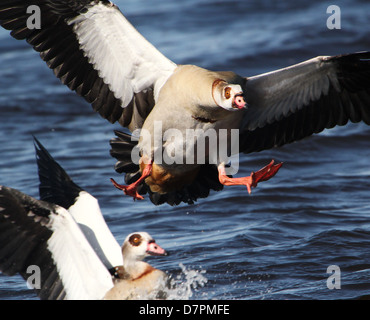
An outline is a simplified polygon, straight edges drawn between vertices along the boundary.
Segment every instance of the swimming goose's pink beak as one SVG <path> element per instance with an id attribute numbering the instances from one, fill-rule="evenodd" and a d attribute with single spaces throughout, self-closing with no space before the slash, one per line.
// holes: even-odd
<path id="1" fill-rule="evenodd" d="M 150 243 L 149 241 L 146 252 L 150 255 L 155 256 L 166 256 L 169 254 L 166 251 L 157 244 L 156 245 L 155 241 L 151 241 Z"/>

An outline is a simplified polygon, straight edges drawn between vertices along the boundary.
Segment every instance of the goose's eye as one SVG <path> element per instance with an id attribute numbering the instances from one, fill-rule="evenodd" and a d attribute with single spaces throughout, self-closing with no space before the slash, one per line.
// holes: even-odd
<path id="1" fill-rule="evenodd" d="M 135 234 L 133 235 L 129 238 L 129 242 L 134 246 L 139 246 L 141 242 L 141 236 L 139 234 Z"/>
<path id="2" fill-rule="evenodd" d="M 231 88 L 230 87 L 226 87 L 225 90 L 225 94 L 224 94 L 226 99 L 229 99 L 231 96 Z"/>

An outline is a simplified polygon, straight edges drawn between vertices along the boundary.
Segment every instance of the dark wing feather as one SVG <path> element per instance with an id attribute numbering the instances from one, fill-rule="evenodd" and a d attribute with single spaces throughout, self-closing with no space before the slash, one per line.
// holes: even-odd
<path id="1" fill-rule="evenodd" d="M 34 137 L 35 143 L 36 154 L 39 178 L 40 182 L 39 187 L 40 198 L 41 200 L 56 204 L 66 209 L 67 209 L 74 205 L 80 193 L 83 189 L 74 183 L 67 173 L 65 171 L 52 157 L 49 153 L 38 140 Z"/>
<path id="2" fill-rule="evenodd" d="M 57 272 L 57 268 L 47 247 L 47 241 L 53 234 L 48 225 L 50 221 L 49 214 L 56 214 L 53 205 L 37 200 L 11 188 L 0 186 L 0 270 L 7 275 L 12 275 L 19 273 L 26 280 L 30 277 L 31 273 L 27 270 L 29 266 L 37 266 L 42 270 L 41 275 L 41 287 L 35 289 L 38 295 L 42 299 L 63 299 L 65 296 L 64 288 Z"/>
<path id="3" fill-rule="evenodd" d="M 293 142 L 337 125 L 344 125 L 349 121 L 356 122 L 363 121 L 370 125 L 370 51 L 352 54 L 329 57 L 318 57 L 296 65 L 270 73 L 248 78 L 244 89 L 249 107 L 245 112 L 241 128 L 240 143 L 240 151 L 247 153 L 263 150 Z"/>
<path id="4" fill-rule="evenodd" d="M 41 299 L 101 299 L 113 286 L 111 275 L 94 250 L 69 212 L 62 207 L 35 199 L 16 190 L 0 186 L 0 271 L 7 275 L 12 275 L 19 273 L 26 281 L 30 276 L 28 266 L 39 267 L 40 287 L 34 288 Z M 118 244 L 118 253 L 122 254 Z"/>
<path id="5" fill-rule="evenodd" d="M 176 65 L 162 55 L 133 28 L 120 12 L 117 7 L 108 1 L 102 0 L 6 0 L 0 2 L 0 23 L 5 29 L 12 30 L 11 35 L 17 39 L 25 39 L 37 51 L 61 82 L 85 98 L 102 117 L 113 123 L 117 121 L 131 130 L 141 128 L 142 124 L 154 105 L 154 95 L 172 73 Z M 37 5 L 41 11 L 41 29 L 27 29 L 27 20 L 30 16 L 26 9 L 31 5 Z"/>

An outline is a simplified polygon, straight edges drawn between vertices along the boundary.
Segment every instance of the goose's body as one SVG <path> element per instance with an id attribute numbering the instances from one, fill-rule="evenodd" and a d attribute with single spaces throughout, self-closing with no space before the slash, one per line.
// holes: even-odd
<path id="1" fill-rule="evenodd" d="M 0 186 L 0 271 L 7 275 L 21 274 L 24 279 L 29 279 L 29 266 L 39 268 L 40 282 L 31 283 L 41 299 L 123 299 L 156 298 L 157 293 L 164 289 L 166 276 L 163 272 L 142 261 L 147 255 L 166 255 L 165 251 L 159 247 L 147 232 L 135 232 L 136 237 L 142 238 L 144 252 L 138 252 L 129 242 L 130 236 L 125 240 L 121 248 L 110 231 L 101 213 L 98 202 L 95 198 L 75 184 L 41 144 L 36 140 L 37 159 L 40 181 L 40 196 L 42 200 L 38 200 L 12 188 Z"/>
<path id="2" fill-rule="evenodd" d="M 117 122 L 132 131 L 142 129 L 138 143 L 133 143 L 129 135 L 117 132 L 117 137 L 111 141 L 111 154 L 118 160 L 115 171 L 126 174 L 127 187 L 114 182 L 115 186 L 137 199 L 142 199 L 141 194 L 149 193 L 151 200 L 156 204 L 167 202 L 174 205 L 183 202 L 190 203 L 200 197 L 206 197 L 211 189 L 220 191 L 225 185 L 244 184 L 249 190 L 260 182 L 268 180 L 276 174 L 281 165 L 272 163 L 248 177 L 231 179 L 227 164 L 232 154 L 256 152 L 293 142 L 338 125 L 361 121 L 370 124 L 370 52 L 366 52 L 335 56 L 320 56 L 289 67 L 256 76 L 244 77 L 231 72 L 216 72 L 190 65 L 178 65 L 163 55 L 146 40 L 125 18 L 116 6 L 108 1 L 66 0 L 36 0 L 31 3 L 40 6 L 43 26 L 41 30 L 26 28 L 28 1 L 16 0 L 0 3 L 0 22 L 16 39 L 25 39 L 35 48 L 61 81 L 86 99 L 101 116 L 112 122 Z M 193 154 L 208 131 L 215 132 L 217 139 L 204 147 L 204 155 Z M 173 142 L 164 138 L 165 134 L 174 129 L 182 136 L 182 140 L 176 136 L 172 136 Z M 187 131 L 201 130 L 203 136 L 190 139 L 186 136 Z M 138 150 L 136 160 L 132 160 L 133 150 Z M 173 156 L 178 151 L 181 156 Z M 226 145 L 221 154 L 220 148 Z M 222 136 L 223 129 L 227 138 Z"/>

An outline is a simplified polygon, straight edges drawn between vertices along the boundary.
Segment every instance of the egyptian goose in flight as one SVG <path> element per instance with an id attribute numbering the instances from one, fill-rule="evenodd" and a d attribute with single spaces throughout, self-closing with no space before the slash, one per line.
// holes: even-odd
<path id="1" fill-rule="evenodd" d="M 207 197 L 210 190 L 221 190 L 224 185 L 246 185 L 249 191 L 259 183 L 273 177 L 282 165 L 272 162 L 260 170 L 245 178 L 232 178 L 235 172 L 227 166 L 233 154 L 256 152 L 293 142 L 337 125 L 344 125 L 349 121 L 370 123 L 370 52 L 333 56 L 320 56 L 289 67 L 256 76 L 244 77 L 232 72 L 215 72 L 192 65 L 178 65 L 163 55 L 140 34 L 124 17 L 117 6 L 106 0 L 77 0 L 72 2 L 67 0 L 36 0 L 31 3 L 40 8 L 42 29 L 28 29 L 26 23 L 29 15 L 26 10 L 29 3 L 22 0 L 4 1 L 0 6 L 0 22 L 3 27 L 12 31 L 11 35 L 17 39 L 26 39 L 62 82 L 90 102 L 94 110 L 112 123 L 117 121 L 132 132 L 141 128 L 139 141 L 134 144 L 126 133 L 118 133 L 118 137 L 112 140 L 111 154 L 117 159 L 116 172 L 126 173 L 126 185 L 121 185 L 112 180 L 115 186 L 136 199 L 143 199 L 142 194 L 148 193 L 153 203 L 158 204 L 164 203 L 177 204 L 181 202 L 191 203 L 200 197 Z M 211 133 L 216 133 L 216 140 L 208 138 Z M 187 132 L 192 132 L 193 136 L 187 137 Z"/>
<path id="2" fill-rule="evenodd" d="M 26 280 L 32 278 L 31 284 L 41 299 L 143 299 L 156 298 L 166 287 L 167 277 L 165 273 L 142 261 L 147 255 L 167 255 L 166 251 L 159 246 L 147 232 L 135 232 L 127 237 L 121 248 L 110 231 L 101 213 L 98 202 L 95 198 L 75 184 L 65 172 L 36 139 L 40 184 L 40 197 L 51 201 L 38 200 L 12 188 L 0 186 L 0 271 L 7 275 L 19 274 Z M 33 277 L 36 273 L 40 274 L 40 280 Z"/>

